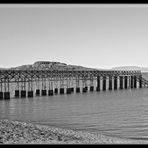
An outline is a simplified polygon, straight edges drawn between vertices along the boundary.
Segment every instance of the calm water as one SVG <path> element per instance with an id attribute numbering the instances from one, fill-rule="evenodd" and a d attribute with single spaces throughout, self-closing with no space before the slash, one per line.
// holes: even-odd
<path id="1" fill-rule="evenodd" d="M 62 95 L 58 95 L 47 97 L 21 98 L 15 99 L 17 98 L 12 98 L 8 101 L 0 100 L 0 119 L 6 119 L 24 121 L 40 124 L 48 125 L 73 129 L 90 131 L 96 133 L 94 132 L 98 132 L 107 135 L 120 137 L 127 138 L 135 138 L 139 139 L 144 138 L 148 138 L 148 88 L 144 88 L 140 89 L 133 89 L 112 91 L 100 92 L 89 92 L 84 94 L 80 94 Z M 147 75 L 144 76 L 146 79 Z"/>

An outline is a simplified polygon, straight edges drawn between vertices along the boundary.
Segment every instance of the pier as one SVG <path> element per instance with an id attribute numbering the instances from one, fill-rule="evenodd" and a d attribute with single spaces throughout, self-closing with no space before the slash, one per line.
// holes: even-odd
<path id="1" fill-rule="evenodd" d="M 10 99 L 11 97 L 20 98 L 26 98 L 26 97 L 30 98 L 36 96 L 46 96 L 61 95 L 65 94 L 69 95 L 72 93 L 83 93 L 97 91 L 97 92 L 102 91 L 114 91 L 118 89 L 120 90 L 127 89 L 133 89 L 137 88 L 148 87 L 148 81 L 143 78 L 141 72 L 142 71 L 130 71 L 108 70 L 104 71 L 100 70 L 85 70 L 85 71 L 67 70 L 61 71 L 57 70 L 0 70 L 0 99 Z"/>

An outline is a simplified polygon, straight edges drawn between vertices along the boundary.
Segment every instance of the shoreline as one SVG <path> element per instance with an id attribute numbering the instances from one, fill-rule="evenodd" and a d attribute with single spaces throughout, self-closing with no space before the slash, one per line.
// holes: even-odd
<path id="1" fill-rule="evenodd" d="M 44 125 L 40 125 L 29 123 L 17 121 L 12 121 L 5 119 L 4 120 L 0 120 L 0 144 L 148 144 L 148 140 L 139 140 L 125 139 L 107 136 L 97 133 L 99 134 L 93 134 L 89 132 L 70 130 L 72 129 L 66 129 L 48 126 Z"/>

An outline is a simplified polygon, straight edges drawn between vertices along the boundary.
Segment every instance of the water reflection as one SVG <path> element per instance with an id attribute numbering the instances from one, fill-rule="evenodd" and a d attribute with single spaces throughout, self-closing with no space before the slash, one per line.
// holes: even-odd
<path id="1" fill-rule="evenodd" d="M 124 137 L 129 138 L 145 137 L 148 133 L 148 93 L 147 88 L 143 89 L 114 91 L 99 92 L 87 93 L 83 94 L 59 95 L 42 97 L 26 98 L 19 98 L 17 99 L 13 98 L 9 100 L 0 100 L 0 118 L 2 119 L 7 118 L 13 120 L 27 121 L 40 124 L 44 124 L 54 126 L 74 129 L 81 130 L 85 130 L 93 132 L 101 132 L 107 135 Z"/>

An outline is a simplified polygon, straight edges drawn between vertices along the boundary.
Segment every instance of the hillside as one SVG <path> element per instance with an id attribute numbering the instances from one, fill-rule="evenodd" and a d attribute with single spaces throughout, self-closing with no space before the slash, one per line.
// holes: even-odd
<path id="1" fill-rule="evenodd" d="M 19 66 L 10 68 L 8 69 L 15 70 L 94 70 L 93 68 L 89 68 L 81 66 L 72 65 L 68 65 L 64 63 L 57 62 L 45 61 L 38 61 L 32 64 Z"/>
<path id="2" fill-rule="evenodd" d="M 148 72 L 148 67 L 144 67 L 132 66 L 123 66 L 119 67 L 114 67 L 111 69 L 116 70 L 141 70 L 143 72 Z"/>
<path id="3" fill-rule="evenodd" d="M 15 67 L 7 68 L 0 68 L 0 70 L 4 70 L 8 69 L 15 70 L 104 70 L 102 71 L 111 70 L 141 70 L 143 72 L 148 72 L 148 67 L 131 66 L 126 66 L 114 67 L 110 69 L 106 69 L 94 68 L 90 68 L 81 66 L 73 65 L 68 65 L 65 63 L 58 62 L 48 61 L 37 61 L 32 64 L 24 65 L 23 65 Z"/>
<path id="4" fill-rule="evenodd" d="M 116 70 L 140 70 L 141 68 L 142 67 L 134 66 L 123 66 L 119 67 L 114 67 L 111 69 Z"/>

